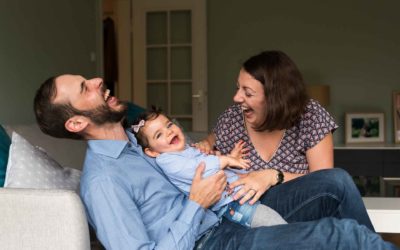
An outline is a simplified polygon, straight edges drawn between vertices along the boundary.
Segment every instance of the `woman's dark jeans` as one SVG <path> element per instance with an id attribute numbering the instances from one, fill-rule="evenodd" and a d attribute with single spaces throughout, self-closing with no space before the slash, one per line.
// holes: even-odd
<path id="1" fill-rule="evenodd" d="M 267 191 L 260 199 L 261 203 L 269 206 L 277 211 L 288 223 L 293 222 L 316 220 L 325 217 L 348 218 L 352 219 L 374 231 L 373 225 L 370 220 L 360 194 L 351 177 L 347 172 L 339 168 L 323 170 L 316 171 L 306 175 L 276 186 Z"/>
<path id="2" fill-rule="evenodd" d="M 201 243 L 202 249 L 285 249 L 295 250 L 306 249 L 375 249 L 399 249 L 391 243 L 384 242 L 380 236 L 376 234 L 367 213 L 359 192 L 354 184 L 352 179 L 344 170 L 336 168 L 327 170 L 320 170 L 274 187 L 267 191 L 260 200 L 264 204 L 269 206 L 279 212 L 290 224 L 250 229 L 224 219 L 220 225 L 214 228 L 205 241 Z"/>

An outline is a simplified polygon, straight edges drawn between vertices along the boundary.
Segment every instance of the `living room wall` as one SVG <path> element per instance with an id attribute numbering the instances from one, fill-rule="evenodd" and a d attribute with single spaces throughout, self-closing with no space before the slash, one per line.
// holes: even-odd
<path id="1" fill-rule="evenodd" d="M 63 73 L 79 73 L 89 77 L 97 74 L 99 67 L 96 57 L 100 48 L 100 35 L 97 28 L 98 0 L 38 0 L 34 1 L 26 0 L 0 0 L 0 28 L 1 32 L 0 47 L 0 72 L 1 80 L 0 103 L 0 124 L 26 124 L 34 122 L 34 117 L 32 106 L 35 91 L 44 80 L 51 76 Z"/>
<path id="2" fill-rule="evenodd" d="M 341 0 L 329 3 L 311 0 L 286 2 L 255 0 L 246 1 L 207 0 L 208 32 L 209 128 L 213 127 L 218 116 L 232 102 L 237 74 L 241 63 L 250 56 L 263 50 L 276 49 L 285 51 L 297 64 L 303 74 L 307 84 L 328 84 L 331 88 L 331 103 L 328 108 L 341 127 L 334 135 L 335 143 L 342 143 L 344 135 L 344 112 L 365 111 L 384 112 L 386 116 L 386 141 L 393 142 L 393 127 L 391 94 L 393 90 L 400 90 L 400 34 L 397 29 L 400 19 L 397 11 L 400 6 L 400 2 L 394 0 L 374 1 L 347 1 Z M 0 96 L 0 124 L 34 123 L 32 108 L 33 95 L 40 83 L 50 76 L 66 72 L 77 73 L 90 77 L 100 74 L 99 58 L 101 38 L 98 15 L 100 1 L 94 0 L 40 0 L 36 1 L 20 0 L 1 0 L 0 5 L 0 28 L 1 32 L 0 47 L 0 73 L 2 77 Z"/>
<path id="3" fill-rule="evenodd" d="M 384 112 L 386 119 L 386 142 L 393 142 L 392 91 L 400 89 L 400 33 L 398 29 L 400 22 L 399 10 L 400 2 L 395 0 L 373 1 L 309 1 L 266 1 L 262 0 L 234 1 L 223 0 L 215 1 L 207 0 L 208 28 L 208 53 L 209 127 L 212 128 L 219 114 L 231 103 L 235 88 L 236 79 L 241 63 L 249 57 L 263 50 L 279 49 L 287 53 L 296 63 L 303 74 L 307 84 L 330 84 L 331 103 L 328 109 L 341 127 L 334 134 L 336 145 L 344 142 L 344 112 Z"/>

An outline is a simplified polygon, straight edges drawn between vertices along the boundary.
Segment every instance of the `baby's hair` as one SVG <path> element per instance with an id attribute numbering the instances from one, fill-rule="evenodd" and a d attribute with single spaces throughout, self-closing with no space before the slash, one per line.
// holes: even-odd
<path id="1" fill-rule="evenodd" d="M 139 115 L 135 120 L 133 123 L 132 127 L 137 126 L 139 126 L 138 127 L 137 131 L 132 130 L 136 137 L 138 144 L 141 145 L 143 150 L 149 147 L 148 139 L 146 137 L 143 132 L 141 128 L 143 127 L 138 125 L 143 121 L 145 122 L 150 121 L 156 119 L 160 114 L 164 115 L 161 109 L 154 106 L 152 106 L 151 109 L 145 111 L 139 114 Z"/>

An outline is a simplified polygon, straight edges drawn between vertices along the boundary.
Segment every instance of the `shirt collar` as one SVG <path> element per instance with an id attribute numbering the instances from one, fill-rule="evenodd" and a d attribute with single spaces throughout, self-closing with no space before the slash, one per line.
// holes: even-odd
<path id="1" fill-rule="evenodd" d="M 127 130 L 126 129 L 126 133 L 129 139 L 129 141 L 121 140 L 88 140 L 88 147 L 95 153 L 100 154 L 114 158 L 118 158 L 122 152 L 127 146 L 132 147 L 133 147 L 135 151 L 139 153 L 141 155 L 143 155 L 143 151 L 141 149 L 140 145 L 137 144 L 137 141 L 135 137 L 132 133 Z"/>

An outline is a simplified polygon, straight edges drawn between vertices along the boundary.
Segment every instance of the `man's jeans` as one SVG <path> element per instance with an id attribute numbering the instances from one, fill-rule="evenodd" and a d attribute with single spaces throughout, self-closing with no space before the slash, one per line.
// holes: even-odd
<path id="1" fill-rule="evenodd" d="M 317 171 L 295 179 L 286 183 L 276 186 L 267 191 L 260 199 L 261 203 L 269 206 L 277 211 L 290 224 L 249 229 L 224 219 L 221 225 L 217 227 L 203 244 L 202 249 L 318 249 L 397 249 L 396 247 L 383 241 L 378 234 L 373 233 L 373 226 L 368 216 L 360 195 L 351 178 L 344 170 L 338 169 Z M 337 218 L 352 218 L 344 220 L 335 219 Z M 335 218 L 324 218 L 325 217 L 337 217 Z"/>

